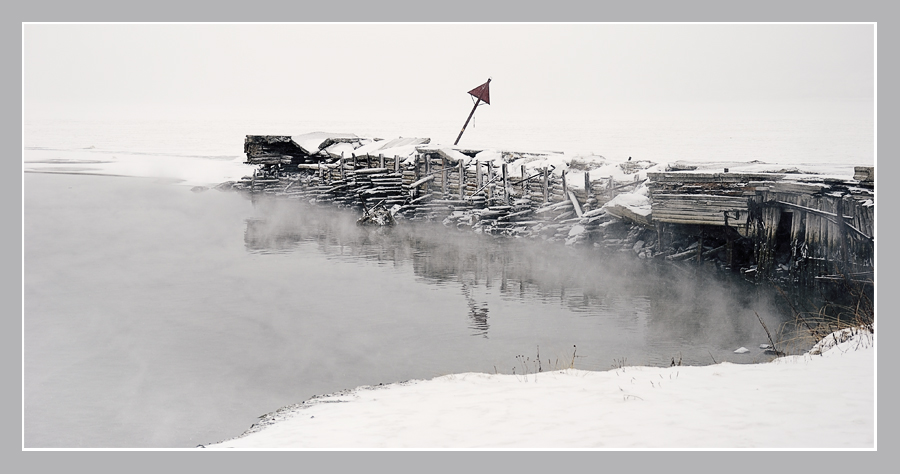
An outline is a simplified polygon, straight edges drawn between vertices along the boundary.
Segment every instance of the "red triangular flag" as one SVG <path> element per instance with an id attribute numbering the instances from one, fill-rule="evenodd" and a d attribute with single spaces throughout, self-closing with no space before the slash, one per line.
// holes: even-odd
<path id="1" fill-rule="evenodd" d="M 490 103 L 489 86 L 490 80 L 489 78 L 487 82 L 469 91 L 468 93 L 473 96 L 480 99 L 485 103 L 489 105 Z"/>

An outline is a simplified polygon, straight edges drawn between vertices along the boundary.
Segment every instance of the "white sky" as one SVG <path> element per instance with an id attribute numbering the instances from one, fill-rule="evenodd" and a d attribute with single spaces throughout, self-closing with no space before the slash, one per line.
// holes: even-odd
<path id="1" fill-rule="evenodd" d="M 535 116 L 710 114 L 726 112 L 739 114 L 874 115 L 875 25 L 869 24 L 285 24 L 28 24 L 24 26 L 24 89 L 26 117 L 102 113 L 147 115 L 152 113 L 227 116 L 262 114 L 274 117 L 329 111 L 336 115 L 374 112 L 456 120 L 473 106 L 465 92 L 492 77 L 491 98 L 490 115 L 512 118 Z"/>

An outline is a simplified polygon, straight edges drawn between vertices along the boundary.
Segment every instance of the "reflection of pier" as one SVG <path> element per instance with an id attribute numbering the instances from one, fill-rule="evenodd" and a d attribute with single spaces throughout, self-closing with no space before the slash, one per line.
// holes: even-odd
<path id="1" fill-rule="evenodd" d="M 257 200 L 256 206 L 263 216 L 246 222 L 245 244 L 248 251 L 264 253 L 288 252 L 300 245 L 311 245 L 330 258 L 352 261 L 363 259 L 380 265 L 409 266 L 423 282 L 441 285 L 459 285 L 468 307 L 467 319 L 473 335 L 488 337 L 490 328 L 488 301 L 483 296 L 485 290 L 498 291 L 500 299 L 529 300 L 562 305 L 587 317 L 605 316 L 654 326 L 663 332 L 684 330 L 686 338 L 691 330 L 700 330 L 755 304 L 757 294 L 768 290 L 750 285 L 736 277 L 714 273 L 705 278 L 703 267 L 681 268 L 670 262 L 639 259 L 516 239 L 500 239 L 463 232 L 449 232 L 443 226 L 425 223 L 409 223 L 391 228 L 360 228 L 355 225 L 356 213 L 309 205 L 301 202 L 273 198 Z M 784 318 L 770 313 L 773 327 L 778 327 Z M 748 285 L 736 292 L 735 285 Z"/>
<path id="2" fill-rule="evenodd" d="M 467 301 L 469 309 L 469 316 L 472 321 L 470 328 L 474 330 L 476 335 L 481 335 L 487 338 L 487 333 L 489 328 L 488 319 L 488 306 L 486 302 L 479 303 L 473 298 L 469 287 L 466 283 L 462 283 L 462 291 Z"/>

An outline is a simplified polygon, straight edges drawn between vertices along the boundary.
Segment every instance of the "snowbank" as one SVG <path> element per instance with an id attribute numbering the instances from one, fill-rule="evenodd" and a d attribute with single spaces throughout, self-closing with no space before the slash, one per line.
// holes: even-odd
<path id="1" fill-rule="evenodd" d="M 514 375 L 466 373 L 375 387 L 366 387 L 314 399 L 271 414 L 242 437 L 206 447 L 219 449 L 414 448 L 588 448 L 875 448 L 875 365 L 874 334 L 858 332 L 831 336 L 832 346 L 819 355 L 788 356 L 767 363 L 750 365 L 725 363 L 700 367 L 623 367 L 601 373 L 573 369 Z"/>

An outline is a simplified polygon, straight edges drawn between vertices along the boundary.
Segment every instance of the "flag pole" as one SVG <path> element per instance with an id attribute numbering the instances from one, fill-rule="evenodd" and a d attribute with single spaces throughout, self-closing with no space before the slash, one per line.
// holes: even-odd
<path id="1" fill-rule="evenodd" d="M 475 104 L 464 124 L 455 142 L 454 141 L 454 146 L 457 145 L 463 134 L 478 105 L 480 105 L 481 100 L 484 93 L 488 88 L 488 85 L 491 81 L 490 77 L 485 84 L 485 87 L 480 91 Z"/>

